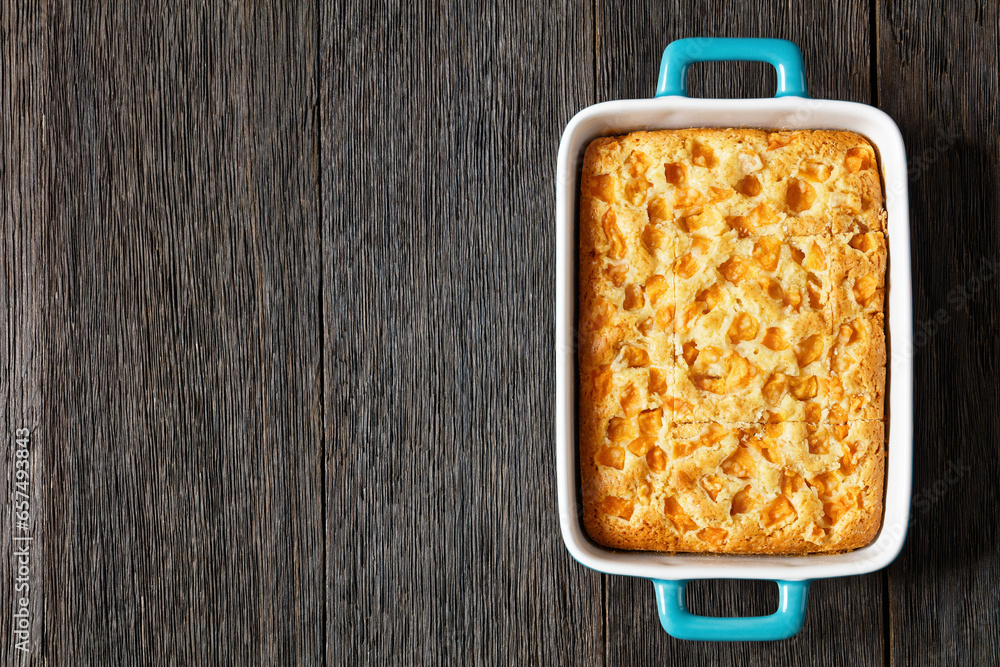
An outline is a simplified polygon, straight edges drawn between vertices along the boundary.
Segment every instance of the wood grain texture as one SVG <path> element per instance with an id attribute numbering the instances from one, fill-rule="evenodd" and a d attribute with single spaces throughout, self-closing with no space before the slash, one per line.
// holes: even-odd
<path id="1" fill-rule="evenodd" d="M 915 332 L 915 450 L 913 515 L 906 548 L 889 570 L 891 659 L 893 665 L 1000 665 L 1000 534 L 995 512 L 1000 496 L 996 485 L 1000 474 L 996 435 L 1000 426 L 1000 393 L 996 384 L 1000 311 L 1000 147 L 998 115 L 998 11 L 996 3 L 879 2 L 879 102 L 900 126 L 909 159 Z"/>
<path id="2" fill-rule="evenodd" d="M 15 428 L 32 429 L 31 654 L 13 649 L 13 503 L 0 502 L 0 662 L 14 665 L 195 664 L 593 664 L 1000 664 L 996 443 L 1000 268 L 997 7 L 990 3 L 838 0 L 829 3 L 651 2 L 474 5 L 443 0 L 363 3 L 0 2 L 0 493 L 12 496 Z M 813 583 L 804 631 L 785 643 L 681 643 L 661 632 L 649 581 L 598 575 L 571 560 L 558 533 L 553 440 L 554 167 L 560 132 L 575 112 L 595 102 L 652 95 L 661 51 L 674 38 L 698 36 L 785 36 L 802 46 L 811 95 L 879 104 L 901 124 L 910 160 L 916 332 L 916 451 L 914 520 L 904 553 L 888 572 Z M 714 615 L 767 613 L 777 598 L 769 583 L 693 582 L 688 595 L 693 610 Z M 690 93 L 717 97 L 770 96 L 776 77 L 764 65 L 721 63 L 693 67 Z"/>
<path id="3" fill-rule="evenodd" d="M 866 0 L 838 0 L 827 3 L 798 4 L 769 0 L 752 5 L 736 0 L 686 2 L 682 1 L 630 3 L 627 7 L 599 0 L 596 7 L 598 99 L 603 100 L 653 97 L 663 49 L 673 40 L 688 37 L 769 37 L 791 39 L 802 49 L 810 97 L 871 103 L 871 88 L 869 4 Z M 694 97 L 731 98 L 773 96 L 776 84 L 775 72 L 770 65 L 744 62 L 698 63 L 689 70 L 688 93 Z"/>
<path id="4" fill-rule="evenodd" d="M 25 142 L 45 145 L 40 194 L 29 176 L 11 184 L 32 207 L 4 219 L 38 228 L 41 251 L 34 270 L 45 290 L 33 307 L 37 320 L 17 325 L 18 335 L 43 339 L 47 362 L 31 380 L 44 387 L 34 444 L 41 457 L 36 480 L 44 490 L 37 511 L 42 626 L 34 635 L 36 664 L 315 664 L 323 653 L 322 429 L 316 44 L 314 8 L 242 7 L 220 2 L 177 9 L 170 3 L 137 3 L 105 8 L 55 3 L 45 8 L 45 30 L 28 47 L 45 61 L 44 90 L 44 125 L 22 127 Z M 15 241 L 15 261 L 33 262 L 29 247 Z"/>
<path id="5" fill-rule="evenodd" d="M 598 37 L 598 99 L 605 100 L 651 96 L 662 51 L 671 40 L 692 36 L 725 37 L 779 37 L 793 40 L 802 48 L 810 94 L 814 97 L 868 102 L 871 90 L 868 4 L 862 0 L 849 0 L 805 6 L 774 2 L 751 8 L 740 2 L 667 3 L 655 2 L 633 4 L 599 3 L 595 14 Z M 880 665 L 884 657 L 883 634 L 884 574 L 869 575 L 814 583 L 804 630 L 791 641 L 766 643 L 699 643 L 674 640 L 659 628 L 652 587 L 648 581 L 606 576 L 606 664 L 829 664 Z M 690 95 L 727 98 L 774 95 L 775 75 L 757 64 L 715 63 L 691 69 L 688 81 Z M 763 584 L 756 582 L 711 582 L 691 586 L 691 604 L 719 615 L 743 616 L 770 613 L 761 598 Z M 831 26 L 832 30 L 815 30 L 816 25 Z M 770 600 L 777 596 L 763 587 Z"/>
<path id="6" fill-rule="evenodd" d="M 601 577 L 574 564 L 561 542 L 555 493 L 553 422 L 554 168 L 559 135 L 573 113 L 593 102 L 593 30 L 588 5 L 385 3 L 325 8 L 322 19 L 323 125 L 323 202 L 327 416 L 328 664 L 565 664 L 602 664 Z"/>
<path id="7" fill-rule="evenodd" d="M 44 435 L 42 380 L 48 354 L 44 332 L 44 312 L 39 306 L 48 298 L 44 255 L 44 226 L 38 223 L 48 218 L 48 176 L 46 146 L 44 142 L 47 52 L 43 46 L 47 20 L 43 8 L 27 3 L 4 3 L 0 5 L 0 337 L 0 481 L 0 588 L 0 662 L 5 665 L 30 665 L 31 654 L 15 647 L 24 637 L 14 638 L 15 612 L 21 614 L 19 599 L 27 598 L 29 642 L 27 648 L 36 650 L 42 627 L 43 597 L 40 592 L 45 566 L 37 557 L 46 536 L 39 516 L 44 496 L 42 458 L 38 439 Z M 16 436 L 22 428 L 31 432 L 26 469 L 28 480 L 18 479 Z M 15 510 L 28 512 L 26 530 L 16 526 Z M 32 560 L 26 574 L 19 571 L 24 550 Z M 23 481 L 28 483 L 27 499 L 17 494 Z"/>

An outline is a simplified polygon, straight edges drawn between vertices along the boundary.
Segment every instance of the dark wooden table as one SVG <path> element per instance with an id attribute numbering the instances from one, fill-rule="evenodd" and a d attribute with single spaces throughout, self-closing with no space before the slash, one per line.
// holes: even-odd
<path id="1" fill-rule="evenodd" d="M 1000 551 L 998 545 L 1000 302 L 998 11 L 996 2 L 834 0 L 820 3 L 664 2 L 508 3 L 477 8 L 462 2 L 296 3 L 40 3 L 4 0 L 0 12 L 0 385 L 3 497 L 0 514 L 0 655 L 6 663 L 38 665 L 187 664 L 688 664 L 987 665 L 1000 663 Z M 575 112 L 598 101 L 651 96 L 661 50 L 674 38 L 701 35 L 786 37 L 802 46 L 812 96 L 875 104 L 900 124 L 909 153 L 916 337 L 916 425 L 913 520 L 903 555 L 883 573 L 814 583 L 804 631 L 785 642 L 710 644 L 675 641 L 660 630 L 648 581 L 596 574 L 570 559 L 558 535 L 553 444 L 554 167 L 560 131 Z M 729 63 L 693 67 L 692 92 L 713 98 L 772 94 L 775 75 L 762 65 Z M 691 585 L 694 610 L 714 614 L 765 614 L 777 594 L 761 582 L 705 582 Z M 16 648 L 21 596 L 27 595 L 27 653 Z M 17 470 L 29 470 L 26 508 L 19 503 Z"/>

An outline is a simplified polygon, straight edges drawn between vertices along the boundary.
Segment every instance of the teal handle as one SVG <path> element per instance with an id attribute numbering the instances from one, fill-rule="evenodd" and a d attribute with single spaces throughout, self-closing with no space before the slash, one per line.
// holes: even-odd
<path id="1" fill-rule="evenodd" d="M 779 591 L 779 608 L 773 615 L 757 617 L 725 618 L 693 615 L 686 609 L 685 598 L 686 581 L 653 580 L 661 625 L 670 635 L 679 639 L 703 641 L 761 641 L 787 639 L 798 633 L 803 625 L 806 611 L 810 581 L 778 581 Z"/>
<path id="2" fill-rule="evenodd" d="M 724 61 L 754 61 L 771 63 L 777 71 L 777 97 L 789 96 L 808 97 L 802 55 L 797 45 L 787 40 L 758 38 L 687 38 L 674 41 L 667 46 L 662 57 L 656 97 L 669 96 L 686 96 L 686 79 L 689 65 L 699 62 Z"/>

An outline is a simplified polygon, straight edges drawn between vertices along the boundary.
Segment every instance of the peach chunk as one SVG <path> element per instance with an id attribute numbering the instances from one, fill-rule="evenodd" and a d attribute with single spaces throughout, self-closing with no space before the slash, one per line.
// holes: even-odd
<path id="1" fill-rule="evenodd" d="M 816 197 L 816 192 L 812 185 L 805 180 L 794 178 L 789 178 L 786 194 L 786 203 L 789 209 L 797 214 L 805 211 L 812 207 Z"/>
<path id="2" fill-rule="evenodd" d="M 782 495 L 780 495 L 765 508 L 764 513 L 764 522 L 765 526 L 770 527 L 796 514 L 794 507 L 788 498 Z"/>
<path id="3" fill-rule="evenodd" d="M 753 197 L 759 195 L 762 191 L 762 185 L 756 176 L 752 174 L 745 176 L 736 184 L 735 189 L 741 194 L 747 197 Z"/>
<path id="4" fill-rule="evenodd" d="M 700 167 L 711 168 L 715 166 L 717 162 L 712 148 L 696 140 L 692 144 L 692 163 Z"/>
<path id="5" fill-rule="evenodd" d="M 683 535 L 690 531 L 696 530 L 698 526 L 683 509 L 679 502 L 673 496 L 669 496 L 665 499 L 664 506 L 664 512 L 667 517 L 679 532 Z"/>
<path id="6" fill-rule="evenodd" d="M 615 496 L 608 496 L 601 503 L 600 508 L 603 513 L 626 520 L 630 520 L 634 510 L 634 502 Z"/>

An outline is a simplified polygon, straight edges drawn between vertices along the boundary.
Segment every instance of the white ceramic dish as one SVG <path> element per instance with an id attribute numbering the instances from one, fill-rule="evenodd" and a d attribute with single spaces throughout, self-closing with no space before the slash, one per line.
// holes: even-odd
<path id="1" fill-rule="evenodd" d="M 673 42 L 665 53 L 658 98 L 615 101 L 590 106 L 574 116 L 564 131 L 558 153 L 556 218 L 557 230 L 556 287 L 556 402 L 555 421 L 561 534 L 569 551 L 579 562 L 601 572 L 670 581 L 697 579 L 766 579 L 792 582 L 873 572 L 888 565 L 901 550 L 907 529 L 911 488 L 912 432 L 912 324 L 907 171 L 904 145 L 898 127 L 882 110 L 856 103 L 810 99 L 793 93 L 804 91 L 800 54 L 797 66 L 784 54 L 745 52 L 748 42 L 768 42 L 799 51 L 794 45 L 778 40 L 721 40 L 702 39 Z M 642 130 L 692 127 L 748 127 L 790 129 L 837 129 L 857 132 L 869 138 L 878 151 L 886 198 L 889 265 L 887 276 L 887 341 L 890 361 L 886 405 L 888 438 L 884 514 L 880 532 L 871 545 L 843 554 L 796 556 L 675 554 L 615 551 L 597 545 L 588 538 L 581 523 L 576 416 L 577 361 L 575 348 L 579 181 L 584 151 L 594 138 Z M 694 99 L 683 96 L 683 80 L 688 63 L 703 60 L 766 60 L 778 67 L 778 97 L 762 99 Z M 680 81 L 680 90 L 669 90 L 671 78 Z M 686 60 L 670 50 L 685 51 Z M 797 75 L 803 84 L 796 90 Z"/>

